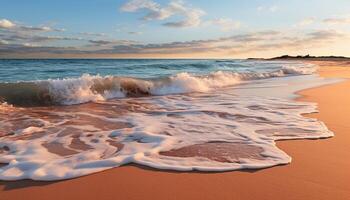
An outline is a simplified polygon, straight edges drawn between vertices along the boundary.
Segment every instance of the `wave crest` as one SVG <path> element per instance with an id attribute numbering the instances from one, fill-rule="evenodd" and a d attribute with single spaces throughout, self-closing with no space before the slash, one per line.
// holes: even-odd
<path id="1" fill-rule="evenodd" d="M 289 66 L 273 72 L 257 73 L 242 73 L 223 71 L 219 71 L 213 72 L 207 75 L 197 76 L 185 72 L 161 79 L 142 79 L 113 76 L 105 76 L 85 74 L 78 78 L 71 78 L 31 82 L 5 83 L 0 83 L 0 101 L 7 102 L 12 105 L 27 106 L 67 105 L 83 103 L 93 101 L 101 101 L 114 98 L 137 97 L 143 96 L 158 95 L 177 94 L 193 92 L 206 92 L 211 90 L 235 85 L 246 81 L 277 77 L 281 77 L 291 75 L 312 74 L 316 69 L 308 66 L 304 67 L 295 67 Z"/>

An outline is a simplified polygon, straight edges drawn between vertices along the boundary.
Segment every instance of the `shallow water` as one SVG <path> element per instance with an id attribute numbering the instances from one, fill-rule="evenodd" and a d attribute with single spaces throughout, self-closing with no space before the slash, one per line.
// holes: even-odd
<path id="1" fill-rule="evenodd" d="M 312 74 L 315 70 L 315 66 L 298 63 L 230 60 L 184 60 L 141 60 L 123 61 L 94 61 L 95 65 L 109 63 L 117 63 L 122 70 L 101 68 L 101 74 L 111 73 L 107 76 L 99 75 L 80 75 L 86 71 L 80 70 L 80 74 L 64 76 L 56 70 L 51 76 L 62 79 L 34 81 L 34 77 L 25 79 L 18 76 L 10 81 L 4 80 L 0 92 L 4 102 L 0 107 L 0 163 L 10 163 L 0 169 L 0 179 L 7 180 L 32 179 L 37 180 L 58 180 L 82 176 L 132 162 L 160 169 L 183 170 L 222 171 L 244 169 L 258 169 L 291 162 L 291 158 L 284 152 L 276 147 L 275 141 L 284 139 L 327 138 L 333 135 L 322 122 L 301 116 L 301 114 L 317 112 L 317 104 L 296 102 L 291 98 L 296 90 L 328 83 L 328 82 Z M 74 61 L 70 65 L 77 65 L 79 69 L 86 69 L 92 61 Z M 44 64 L 53 66 L 64 61 L 44 61 Z M 130 65 L 145 65 L 133 71 Z M 22 95 L 24 88 L 31 87 L 27 95 Z M 99 72 L 100 68 L 93 65 L 92 69 Z M 47 79 L 48 74 L 37 79 Z M 34 66 L 33 62 L 28 60 L 29 66 Z M 45 101 L 40 100 L 45 92 Z M 6 68 L 1 70 L 6 74 Z"/>

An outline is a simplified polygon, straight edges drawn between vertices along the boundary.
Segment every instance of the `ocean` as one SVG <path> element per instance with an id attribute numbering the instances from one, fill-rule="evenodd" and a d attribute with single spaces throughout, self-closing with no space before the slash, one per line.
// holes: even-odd
<path id="1" fill-rule="evenodd" d="M 73 178 L 132 163 L 164 170 L 187 171 L 224 171 L 248 169 L 260 169 L 290 163 L 292 158 L 276 146 L 276 140 L 328 138 L 334 136 L 321 121 L 301 115 L 316 112 L 318 106 L 314 103 L 295 101 L 296 91 L 329 83 L 335 80 L 325 80 L 316 74 L 317 66 L 300 62 L 292 61 L 232 60 L 179 60 L 125 59 L 68 59 L 8 60 L 0 60 L 0 164 L 0 180 L 32 179 L 37 180 L 59 180 Z"/>

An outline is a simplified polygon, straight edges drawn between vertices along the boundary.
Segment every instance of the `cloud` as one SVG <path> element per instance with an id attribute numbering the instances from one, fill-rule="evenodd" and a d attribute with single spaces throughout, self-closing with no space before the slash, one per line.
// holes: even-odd
<path id="1" fill-rule="evenodd" d="M 11 32 L 7 33 L 0 33 L 0 37 L 8 42 L 15 43 L 43 43 L 57 41 L 66 41 L 79 40 L 83 40 L 83 38 L 76 37 L 72 37 L 54 36 L 49 36 L 33 34 L 26 34 L 14 32 Z"/>
<path id="2" fill-rule="evenodd" d="M 230 36 L 213 39 L 170 42 L 168 43 L 141 43 L 137 41 L 128 40 L 102 39 L 88 39 L 72 37 L 40 35 L 36 33 L 28 34 L 9 32 L 0 32 L 0 57 L 11 57 L 32 56 L 49 55 L 59 57 L 66 55 L 73 55 L 79 57 L 93 56 L 97 55 L 102 57 L 110 55 L 122 57 L 126 55 L 133 55 L 133 57 L 142 56 L 162 55 L 170 57 L 181 54 L 191 56 L 212 54 L 234 56 L 241 55 L 245 55 L 258 52 L 264 53 L 270 51 L 298 51 L 301 49 L 314 49 L 348 39 L 348 34 L 329 29 L 331 30 L 319 30 L 308 32 L 294 33 L 289 30 L 281 31 L 270 30 L 251 32 L 240 34 L 235 34 Z M 78 47 L 69 46 L 73 43 L 57 46 L 52 46 L 54 41 L 69 41 L 72 40 L 82 40 Z M 234 20 L 223 20 L 217 19 L 210 21 L 211 25 L 219 26 L 226 23 L 230 24 Z"/>
<path id="3" fill-rule="evenodd" d="M 209 20 L 206 22 L 208 25 L 212 25 L 219 26 L 222 31 L 229 31 L 240 28 L 241 23 L 239 21 L 235 21 L 229 18 L 218 18 L 213 20 Z"/>
<path id="4" fill-rule="evenodd" d="M 141 32 L 133 31 L 129 31 L 131 32 L 128 32 L 128 34 L 133 35 L 140 35 L 144 33 Z"/>
<path id="5" fill-rule="evenodd" d="M 109 45 L 113 43 L 113 41 L 103 40 L 89 40 L 90 43 L 97 45 Z"/>
<path id="6" fill-rule="evenodd" d="M 187 11 L 183 13 L 185 17 L 185 19 L 178 21 L 163 23 L 164 26 L 173 27 L 192 27 L 199 26 L 201 23 L 201 16 L 205 14 L 204 13 L 202 10 L 192 9 L 194 10 Z"/>
<path id="7" fill-rule="evenodd" d="M 160 5 L 159 4 L 154 2 L 150 0 L 129 0 L 128 2 L 123 5 L 120 9 L 121 10 L 127 12 L 135 12 L 139 10 L 140 9 L 144 9 L 142 8 L 148 9 L 152 11 L 154 10 L 156 11 L 160 9 Z"/>
<path id="8" fill-rule="evenodd" d="M 39 27 L 31 26 L 19 26 L 19 29 L 22 31 L 31 31 L 46 32 L 64 32 L 65 30 L 66 29 L 61 29 L 55 28 L 44 26 Z"/>
<path id="9" fill-rule="evenodd" d="M 136 12 L 142 9 L 146 9 L 148 13 L 141 19 L 148 20 L 163 20 L 168 18 L 175 14 L 176 14 L 176 7 L 174 7 L 173 2 L 170 3 L 168 7 L 166 7 L 162 8 L 160 4 L 157 3 L 150 0 L 130 0 L 120 8 L 121 11 L 128 12 Z"/>
<path id="10" fill-rule="evenodd" d="M 181 20 L 165 22 L 162 25 L 170 27 L 192 27 L 197 26 L 201 24 L 201 17 L 206 13 L 202 10 L 197 8 L 193 8 L 187 5 L 182 1 L 171 1 L 168 5 L 163 7 L 159 4 L 151 0 L 130 0 L 120 8 L 121 11 L 128 12 L 136 12 L 141 10 L 145 10 L 148 12 L 141 18 L 144 20 L 166 20 L 174 16 L 179 16 L 183 18 Z"/>
<path id="11" fill-rule="evenodd" d="M 138 43 L 138 42 L 130 40 L 88 40 L 89 43 L 91 43 L 87 46 L 100 46 L 109 47 L 107 46 L 111 47 L 117 45 L 133 45 Z"/>
<path id="12" fill-rule="evenodd" d="M 203 21 L 202 16 L 206 14 L 202 9 L 194 8 L 185 4 L 183 1 L 179 1 L 174 0 L 169 2 L 166 6 L 162 6 L 159 4 L 151 0 L 130 0 L 122 6 L 119 10 L 126 12 L 137 12 L 142 10 L 146 10 L 146 14 L 140 19 L 147 21 L 154 20 L 162 20 L 160 21 L 169 20 L 161 25 L 174 28 L 193 27 L 198 26 L 202 24 L 207 25 L 212 25 L 219 26 L 221 30 L 225 31 L 229 31 L 238 28 L 241 24 L 237 21 L 233 21 L 232 19 L 224 18 L 219 18 L 211 20 Z M 172 20 L 173 16 L 177 16 L 183 19 L 178 20 Z"/>
<path id="13" fill-rule="evenodd" d="M 237 55 L 252 52 L 261 52 L 273 50 L 280 50 L 284 49 L 291 50 L 291 49 L 298 50 L 301 48 L 314 48 L 332 43 L 345 37 L 345 35 L 333 30 L 322 30 L 314 31 L 298 36 L 291 35 L 287 32 L 269 30 L 265 31 L 255 32 L 244 34 L 233 35 L 229 37 L 225 37 L 216 39 L 204 40 L 195 40 L 184 42 L 178 42 L 155 44 L 132 44 L 114 45 L 111 49 L 98 51 L 93 53 L 127 54 L 139 54 L 143 55 L 148 54 L 160 54 L 169 55 L 178 54 L 179 52 L 191 55 L 201 53 L 217 53 Z"/>
<path id="14" fill-rule="evenodd" d="M 205 13 L 203 10 L 194 8 L 190 8 L 182 3 L 181 1 L 175 1 L 170 3 L 168 9 L 174 14 L 178 14 L 183 16 L 184 18 L 183 20 L 172 22 L 168 22 L 163 24 L 163 25 L 171 27 L 190 27 L 197 26 L 201 24 L 201 18 Z"/>
<path id="15" fill-rule="evenodd" d="M 34 32 L 61 32 L 65 31 L 65 29 L 51 28 L 53 27 L 43 26 L 30 26 L 18 24 L 9 20 L 5 19 L 1 19 L 0 22 L 0 28 L 10 31 L 25 32 L 31 31 Z"/>
<path id="16" fill-rule="evenodd" d="M 309 38 L 313 40 L 330 40 L 338 38 L 344 36 L 344 34 L 334 30 L 318 30 L 320 31 L 315 31 L 308 34 Z"/>
<path id="17" fill-rule="evenodd" d="M 64 29 L 53 28 L 46 26 L 32 26 L 18 23 L 5 19 L 0 19 L 0 30 L 1 28 L 0 35 L 2 48 L 4 45 L 12 47 L 13 46 L 17 48 L 24 47 L 36 47 L 44 45 L 44 46 L 51 42 L 64 41 L 81 41 L 85 39 L 78 37 L 52 35 L 48 35 L 48 32 L 52 33 L 56 33 L 64 31 Z"/>
<path id="18" fill-rule="evenodd" d="M 101 37 L 108 35 L 104 33 L 100 33 L 86 32 L 79 32 L 80 35 L 90 36 L 94 36 Z"/>
<path id="19" fill-rule="evenodd" d="M 293 26 L 296 27 L 304 27 L 313 24 L 317 22 L 317 23 L 322 22 L 331 25 L 342 25 L 350 24 L 350 17 L 334 18 L 327 18 L 322 20 L 318 20 L 314 17 L 309 17 L 304 19 L 298 23 Z"/>
<path id="20" fill-rule="evenodd" d="M 84 52 L 74 47 L 62 47 L 44 46 L 34 45 L 29 43 L 25 43 L 23 44 L 16 44 L 0 45 L 0 57 L 8 55 L 17 55 L 17 57 L 19 57 L 24 56 L 29 54 L 34 56 L 38 54 L 45 53 L 47 53 L 57 55 L 69 53 L 75 53 L 79 54 Z"/>
<path id="21" fill-rule="evenodd" d="M 31 43 L 24 43 L 23 46 L 28 47 L 40 47 L 40 45 Z"/>
<path id="22" fill-rule="evenodd" d="M 4 44 L 8 44 L 9 43 L 5 40 L 0 39 L 0 45 Z"/>
<path id="23" fill-rule="evenodd" d="M 14 23 L 6 19 L 1 19 L 0 22 L 0 28 L 2 28 L 6 29 L 14 27 L 16 25 Z"/>
<path id="24" fill-rule="evenodd" d="M 350 24 L 350 17 L 346 17 L 348 18 L 328 18 L 323 20 L 323 22 L 329 24 L 333 25 L 344 24 Z"/>

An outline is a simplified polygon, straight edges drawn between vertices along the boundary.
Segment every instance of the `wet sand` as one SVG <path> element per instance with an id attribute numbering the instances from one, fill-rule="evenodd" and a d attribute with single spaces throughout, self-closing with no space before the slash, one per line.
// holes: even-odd
<path id="1" fill-rule="evenodd" d="M 12 182 L 0 182 L 0 200 L 33 199 L 37 200 L 46 199 L 83 199 L 87 200 L 92 199 L 208 199 L 269 199 L 292 199 L 299 200 L 303 199 L 332 200 L 350 199 L 350 153 L 349 149 L 350 145 L 350 81 L 345 81 L 340 83 L 311 89 L 299 92 L 303 96 L 297 100 L 315 102 L 319 103 L 320 113 L 311 114 L 307 116 L 320 119 L 337 135 L 333 138 L 320 140 L 306 140 L 284 141 L 278 142 L 278 146 L 293 158 L 292 164 L 255 171 L 237 171 L 221 173 L 179 172 L 159 171 L 140 166 L 131 165 L 109 170 L 88 176 L 70 180 L 55 182 L 18 181 Z M 319 71 L 320 75 L 326 77 L 337 77 L 350 78 L 350 67 L 338 67 L 339 63 L 317 62 L 322 66 Z"/>

